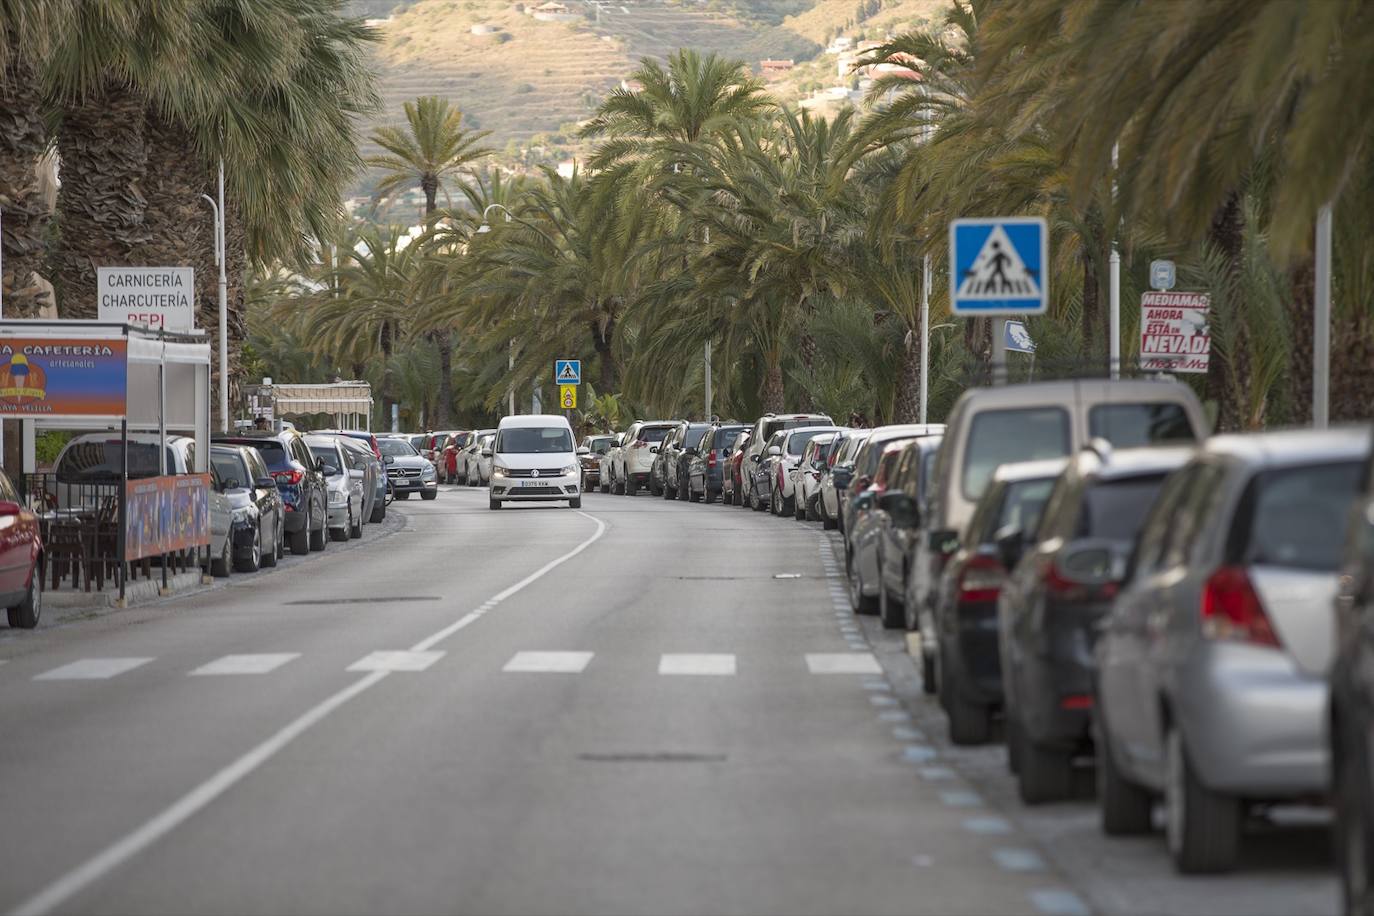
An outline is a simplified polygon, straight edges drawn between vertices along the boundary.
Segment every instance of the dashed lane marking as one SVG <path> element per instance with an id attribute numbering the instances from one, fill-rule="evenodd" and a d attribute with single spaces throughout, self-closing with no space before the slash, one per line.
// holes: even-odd
<path id="1" fill-rule="evenodd" d="M 594 652 L 582 651 L 519 651 L 503 667 L 503 672 L 518 673 L 568 673 L 575 674 L 584 671 L 594 656 Z"/>
<path id="2" fill-rule="evenodd" d="M 427 669 L 446 654 L 441 651 L 374 651 L 348 666 L 347 670 L 351 672 L 420 672 Z"/>
<path id="3" fill-rule="evenodd" d="M 82 659 L 37 675 L 34 680 L 89 680 L 108 679 L 132 670 L 152 661 L 151 657 L 127 657 L 123 658 L 96 658 Z"/>
<path id="4" fill-rule="evenodd" d="M 1090 910 L 1080 897 L 1072 891 L 1057 888 L 1031 890 L 1028 895 L 1033 906 L 1041 913 L 1051 916 L 1089 916 Z"/>
<path id="5" fill-rule="evenodd" d="M 1039 854 L 1032 850 L 1019 848 L 997 848 L 992 853 L 992 857 L 995 863 L 1001 868 L 1008 871 L 1027 872 L 1044 871 L 1045 863 Z"/>
<path id="6" fill-rule="evenodd" d="M 660 675 L 718 676 L 732 676 L 736 674 L 736 657 L 732 654 L 696 654 L 681 653 L 661 655 L 658 671 Z"/>
<path id="7" fill-rule="evenodd" d="M 869 652 L 856 652 L 852 653 L 809 653 L 805 655 L 805 662 L 810 674 L 881 674 L 882 670 L 875 657 Z"/>
<path id="8" fill-rule="evenodd" d="M 270 673 L 288 662 L 300 657 L 300 653 L 270 653 L 268 654 L 249 654 L 227 655 L 191 671 L 189 676 L 248 675 L 254 675 Z"/>
<path id="9" fill-rule="evenodd" d="M 972 833 L 984 835 L 1005 835 L 1013 832 L 1011 825 L 1006 819 L 999 817 L 987 816 L 966 819 L 963 823 L 964 829 Z"/>
<path id="10" fill-rule="evenodd" d="M 983 804 L 983 798 L 977 793 L 970 790 L 953 790 L 940 793 L 941 802 L 950 807 L 977 807 Z"/>

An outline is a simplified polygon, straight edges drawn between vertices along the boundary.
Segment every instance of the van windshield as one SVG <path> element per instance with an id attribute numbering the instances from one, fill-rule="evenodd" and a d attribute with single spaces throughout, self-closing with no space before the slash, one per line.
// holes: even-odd
<path id="1" fill-rule="evenodd" d="M 963 461 L 962 489 L 965 499 L 976 502 L 982 495 L 997 468 L 1002 464 L 1063 457 L 1069 453 L 1069 420 L 1067 412 L 1057 406 L 985 411 L 974 415 Z"/>
<path id="2" fill-rule="evenodd" d="M 1116 448 L 1140 447 L 1169 442 L 1193 442 L 1196 436 L 1183 406 L 1177 403 L 1160 402 L 1156 403 L 1137 403 L 1103 404 L 1092 407 L 1089 412 L 1089 436 L 1105 438 Z"/>
<path id="3" fill-rule="evenodd" d="M 493 452 L 504 454 L 533 454 L 564 453 L 573 452 L 573 442 L 571 432 L 565 427 L 512 427 L 499 431 Z"/>

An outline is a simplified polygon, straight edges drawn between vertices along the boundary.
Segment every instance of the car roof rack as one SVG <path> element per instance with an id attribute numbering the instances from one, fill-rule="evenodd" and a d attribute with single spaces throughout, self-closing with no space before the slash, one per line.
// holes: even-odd
<path id="1" fill-rule="evenodd" d="M 1110 441 L 1103 437 L 1099 436 L 1091 439 L 1083 445 L 1081 451 L 1088 452 L 1093 454 L 1103 461 L 1109 461 L 1113 451 L 1113 447 Z"/>

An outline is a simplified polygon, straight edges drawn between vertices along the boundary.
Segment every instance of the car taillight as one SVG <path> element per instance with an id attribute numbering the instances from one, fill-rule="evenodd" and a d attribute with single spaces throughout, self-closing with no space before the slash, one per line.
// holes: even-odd
<path id="1" fill-rule="evenodd" d="M 714 469 L 717 464 L 717 452 L 714 448 L 707 451 L 707 465 L 708 469 Z"/>
<path id="2" fill-rule="evenodd" d="M 297 469 L 278 471 L 272 471 L 273 478 L 280 484 L 297 485 L 303 480 L 303 472 Z"/>
<path id="3" fill-rule="evenodd" d="M 1210 639 L 1234 641 L 1275 648 L 1280 648 L 1280 642 L 1244 568 L 1232 566 L 1219 568 L 1204 585 L 1201 604 L 1202 631 L 1204 636 Z"/>
<path id="4" fill-rule="evenodd" d="M 960 574 L 958 580 L 960 602 L 970 603 L 996 601 L 1005 578 L 1005 573 L 1000 563 L 995 558 L 984 556 L 973 556 Z"/>

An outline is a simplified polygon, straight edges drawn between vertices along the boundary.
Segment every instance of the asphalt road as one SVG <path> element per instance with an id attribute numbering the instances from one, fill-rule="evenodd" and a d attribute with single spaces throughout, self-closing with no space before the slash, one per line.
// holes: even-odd
<path id="1" fill-rule="evenodd" d="M 589 494 L 580 513 L 562 507 L 487 509 L 485 491 L 447 488 L 436 502 L 401 502 L 404 528 L 188 599 L 22 633 L 0 631 L 0 911 L 132 913 L 1084 913 L 1105 906 L 1077 859 L 1063 858 L 939 741 L 892 640 L 849 615 L 829 536 L 812 526 L 736 509 Z M 1314 907 L 1326 901 L 1324 885 L 1290 898 Z"/>

